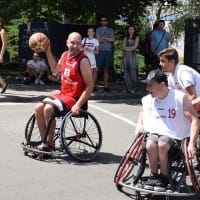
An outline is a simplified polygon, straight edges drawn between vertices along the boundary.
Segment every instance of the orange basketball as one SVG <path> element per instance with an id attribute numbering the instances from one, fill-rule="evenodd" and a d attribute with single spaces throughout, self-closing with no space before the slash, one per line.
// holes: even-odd
<path id="1" fill-rule="evenodd" d="M 29 41 L 29 47 L 35 52 L 40 52 L 45 51 L 48 46 L 49 42 L 48 38 L 44 33 L 40 32 L 35 32 L 37 33 L 34 33 L 30 36 Z"/>

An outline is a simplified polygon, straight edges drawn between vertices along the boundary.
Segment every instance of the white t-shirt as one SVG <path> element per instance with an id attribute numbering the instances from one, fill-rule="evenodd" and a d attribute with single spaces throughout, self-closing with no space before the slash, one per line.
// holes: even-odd
<path id="1" fill-rule="evenodd" d="M 36 62 L 33 60 L 29 60 L 27 63 L 27 65 L 31 65 L 35 67 L 36 71 L 40 71 L 40 69 L 43 68 L 41 67 L 45 65 L 45 62 L 40 60 L 37 60 Z"/>
<path id="2" fill-rule="evenodd" d="M 143 112 L 143 123 L 144 129 L 146 132 L 155 133 L 161 135 L 165 135 L 175 139 L 182 140 L 182 139 L 190 136 L 190 131 L 191 123 L 186 117 L 185 119 L 183 108 L 183 98 L 185 94 L 183 92 L 171 89 L 169 89 L 169 92 L 167 96 L 163 99 L 162 100 L 151 96 L 150 94 L 142 98 Z"/>
<path id="3" fill-rule="evenodd" d="M 175 71 L 175 72 L 172 76 L 172 74 L 169 75 L 168 80 L 169 88 L 170 88 L 183 91 L 185 94 L 186 92 L 186 88 L 189 86 L 194 85 L 197 97 L 200 97 L 200 74 L 192 68 L 188 66 L 179 64 L 177 64 Z"/>
<path id="4" fill-rule="evenodd" d="M 95 56 L 93 52 L 98 45 L 99 47 L 99 41 L 95 38 L 91 39 L 87 38 L 84 38 L 82 41 L 83 47 L 84 45 L 84 52 L 88 57 L 90 61 L 91 65 L 91 68 L 95 68 L 97 67 L 96 65 L 96 61 Z M 85 48 L 88 48 L 88 50 L 86 49 Z"/>

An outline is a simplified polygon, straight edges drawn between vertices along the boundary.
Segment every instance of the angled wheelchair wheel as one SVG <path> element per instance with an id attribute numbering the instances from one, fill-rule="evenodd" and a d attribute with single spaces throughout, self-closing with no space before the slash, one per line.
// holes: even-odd
<path id="1" fill-rule="evenodd" d="M 87 111 L 82 110 L 79 116 L 72 116 L 72 112 L 68 112 L 63 119 L 63 120 L 60 131 L 61 136 L 61 140 L 63 147 L 68 154 L 73 158 L 78 161 L 83 162 L 85 162 L 93 160 L 97 155 L 101 147 L 102 143 L 102 132 L 99 124 L 95 117 L 90 113 Z"/>
<path id="2" fill-rule="evenodd" d="M 35 114 L 32 114 L 27 123 L 25 129 L 25 143 L 28 145 L 36 145 L 40 143 L 41 143 L 41 138 L 40 136 L 38 127 L 36 121 Z"/>
<path id="3" fill-rule="evenodd" d="M 196 193 L 200 194 L 200 155 L 199 148 L 197 148 L 197 152 L 195 157 L 194 158 L 190 158 L 188 154 L 187 147 L 188 147 L 189 139 L 187 138 L 188 139 L 184 139 L 184 151 L 185 161 L 189 176 L 190 176 L 191 182 L 194 189 Z"/>
<path id="4" fill-rule="evenodd" d="M 144 137 L 144 135 L 140 135 L 140 136 L 136 138 L 126 153 L 121 162 L 116 172 L 114 179 L 114 181 L 118 189 L 120 189 L 124 186 L 133 185 L 137 183 L 139 179 L 142 175 L 145 169 L 146 156 L 146 152 L 143 148 L 142 146 L 142 142 Z"/>
<path id="5" fill-rule="evenodd" d="M 41 143 L 41 139 L 38 127 L 35 116 L 35 114 L 33 113 L 27 122 L 26 126 L 25 127 L 25 144 L 28 145 L 35 146 Z M 59 136 L 58 133 L 59 127 L 60 129 L 61 120 L 60 118 L 56 118 L 56 128 L 54 138 L 54 142 L 56 141 Z"/>

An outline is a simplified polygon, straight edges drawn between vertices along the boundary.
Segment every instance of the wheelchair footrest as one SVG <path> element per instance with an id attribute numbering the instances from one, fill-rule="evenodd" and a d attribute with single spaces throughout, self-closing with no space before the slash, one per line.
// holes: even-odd
<path id="1" fill-rule="evenodd" d="M 148 190 L 144 189 L 144 187 L 143 183 L 138 182 L 138 183 L 134 185 L 135 184 L 129 183 L 131 182 L 127 183 L 119 182 L 118 185 L 124 193 L 130 193 L 130 190 L 134 191 L 136 193 L 146 194 L 150 194 L 156 196 L 194 196 L 196 195 L 195 191 L 194 193 L 181 192 L 183 193 L 180 192 L 174 191 L 167 192 L 169 191 L 160 192 L 152 190 Z M 128 192 L 125 191 L 128 190 Z"/>
<path id="2" fill-rule="evenodd" d="M 38 155 L 48 155 L 52 157 L 67 157 L 67 154 L 59 147 L 60 148 L 55 148 L 55 150 L 51 151 L 47 151 L 40 149 L 36 148 L 36 146 L 26 145 L 28 144 L 22 144 L 23 148 L 23 151 L 28 153 L 33 154 L 37 156 Z"/>

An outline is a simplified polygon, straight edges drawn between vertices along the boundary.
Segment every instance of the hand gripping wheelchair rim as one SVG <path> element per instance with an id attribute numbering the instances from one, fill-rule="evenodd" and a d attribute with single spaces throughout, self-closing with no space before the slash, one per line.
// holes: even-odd
<path id="1" fill-rule="evenodd" d="M 29 119 L 26 125 L 25 130 L 25 143 L 24 141 L 23 146 L 24 154 L 27 155 L 31 152 L 36 154 L 40 154 L 45 155 L 45 154 L 50 155 L 53 157 L 65 157 L 68 155 L 77 161 L 82 162 L 87 162 L 91 161 L 97 156 L 102 144 L 102 133 L 101 128 L 96 118 L 90 113 L 87 110 L 81 109 L 80 114 L 76 116 L 72 115 L 71 111 L 67 112 L 62 119 L 61 125 L 55 129 L 58 129 L 55 131 L 54 140 L 60 139 L 60 147 L 59 152 L 56 153 L 56 151 L 50 152 L 41 151 L 37 149 L 30 146 L 32 134 L 33 130 L 34 132 L 34 127 L 36 123 L 35 116 L 34 112 Z M 89 156 L 81 157 L 74 154 L 73 153 L 68 146 L 64 141 L 66 138 L 66 133 L 65 129 L 66 125 L 66 121 L 69 121 L 69 119 L 80 119 L 80 121 L 82 117 L 85 123 L 84 130 L 82 130 L 86 132 L 87 124 L 87 122 L 93 123 L 93 128 L 95 132 L 96 129 L 97 139 L 97 143 L 95 151 Z M 86 134 L 88 138 L 90 134 L 88 131 L 90 130 L 88 130 Z M 41 139 L 36 142 L 37 145 L 37 143 L 41 143 Z M 39 129 L 38 131 L 38 137 L 39 135 Z M 63 133 L 65 130 L 65 134 Z M 38 129 L 37 126 L 36 129 Z M 86 120 L 91 120 L 89 121 Z"/>
<path id="2" fill-rule="evenodd" d="M 183 139 L 183 144 L 184 152 L 181 153 L 185 157 L 183 166 L 185 166 L 186 170 L 186 172 L 189 176 L 191 181 L 194 192 L 190 190 L 190 193 L 180 193 L 175 191 L 174 193 L 155 192 L 141 188 L 138 188 L 134 186 L 140 178 L 144 172 L 147 165 L 145 162 L 146 162 L 146 158 L 144 154 L 146 155 L 146 151 L 142 146 L 142 140 L 145 140 L 144 135 L 139 135 L 139 136 L 135 138 L 134 142 L 133 142 L 123 158 L 115 174 L 114 179 L 115 184 L 118 190 L 129 196 L 135 196 L 139 199 L 142 199 L 148 196 L 154 195 L 165 196 L 192 196 L 199 195 L 200 193 L 199 187 L 198 187 L 200 183 L 198 182 L 197 181 L 197 176 L 192 173 L 196 173 L 195 172 L 191 162 L 189 162 L 189 158 L 185 155 L 187 152 L 188 139 Z M 132 170 L 134 170 L 134 167 L 138 167 L 137 171 L 132 174 L 131 173 Z M 199 149 L 198 152 L 198 157 L 199 155 Z M 193 174 L 193 176 L 190 175 Z M 199 163 L 199 158 L 198 161 Z"/>

